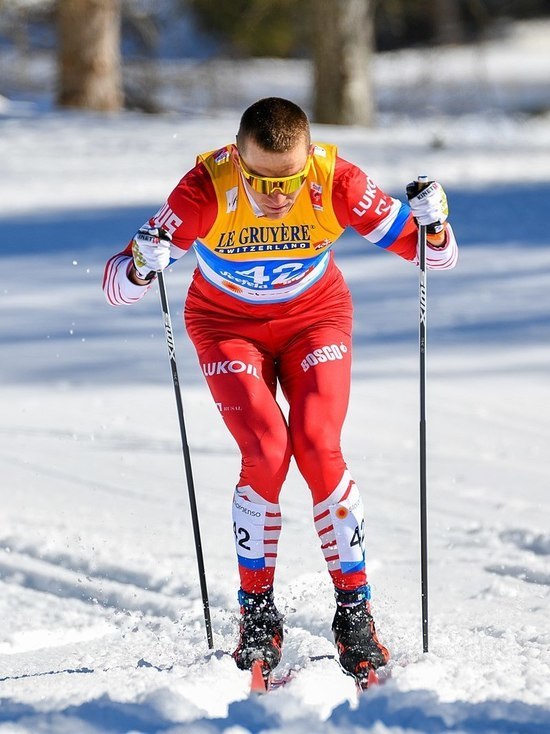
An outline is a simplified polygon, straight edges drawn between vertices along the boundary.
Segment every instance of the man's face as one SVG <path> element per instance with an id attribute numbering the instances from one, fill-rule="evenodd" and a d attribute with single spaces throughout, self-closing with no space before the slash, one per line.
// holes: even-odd
<path id="1" fill-rule="evenodd" d="M 259 147 L 254 141 L 247 139 L 240 147 L 239 154 L 244 166 L 245 172 L 262 177 L 275 178 L 285 178 L 303 171 L 308 161 L 309 149 L 307 141 L 304 139 L 288 152 L 278 153 L 266 151 Z M 302 187 L 291 193 L 284 193 L 281 188 L 275 188 L 269 193 L 260 193 L 256 190 L 245 180 L 245 184 L 250 195 L 264 215 L 270 219 L 281 219 L 290 211 L 300 192 Z"/>

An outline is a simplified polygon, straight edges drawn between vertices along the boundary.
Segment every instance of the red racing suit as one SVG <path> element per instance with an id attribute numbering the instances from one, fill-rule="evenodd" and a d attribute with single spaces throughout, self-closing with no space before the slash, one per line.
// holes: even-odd
<path id="1" fill-rule="evenodd" d="M 347 226 L 353 227 L 366 240 L 417 263 L 417 228 L 408 206 L 384 193 L 361 169 L 337 156 L 336 147 L 319 143 L 313 147 L 312 163 L 305 183 L 291 211 L 281 220 L 267 220 L 256 207 L 232 158 L 232 145 L 199 156 L 197 165 L 185 175 L 149 224 L 164 228 L 172 234 L 171 261 L 177 260 L 193 245 L 198 263 L 185 303 L 185 323 L 209 387 L 221 415 L 242 453 L 241 473 L 233 497 L 233 523 L 242 589 L 254 593 L 272 586 L 281 524 L 279 494 L 293 456 L 312 494 L 314 522 L 331 576 L 337 588 L 354 589 L 366 583 L 364 552 L 364 513 L 361 497 L 342 456 L 340 438 L 349 400 L 351 360 L 352 305 L 350 293 L 334 261 L 333 243 Z M 132 262 L 131 245 L 108 260 L 103 285 L 107 300 L 114 305 L 131 304 L 142 298 L 150 286 L 133 285 L 126 274 Z M 449 225 L 444 249 L 427 249 L 427 267 L 434 269 L 452 269 L 457 259 L 456 241 Z M 289 407 L 286 417 L 275 397 L 279 385 Z"/>

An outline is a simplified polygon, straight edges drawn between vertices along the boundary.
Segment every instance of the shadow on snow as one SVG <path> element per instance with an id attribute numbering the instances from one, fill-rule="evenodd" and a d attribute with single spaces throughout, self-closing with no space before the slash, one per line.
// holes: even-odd
<path id="1" fill-rule="evenodd" d="M 222 718 L 202 718 L 179 723 L 161 713 L 153 702 L 125 703 L 113 701 L 107 696 L 55 712 L 41 713 L 31 706 L 4 700 L 0 701 L 0 722 L 9 722 L 42 730 L 46 725 L 49 731 L 66 731 L 68 726 L 72 726 L 74 731 L 88 729 L 106 734 L 122 734 L 133 730 L 148 734 L 166 731 L 222 732 L 231 727 L 240 727 L 251 734 L 273 730 L 281 731 L 290 726 L 293 731 L 314 729 L 320 733 L 338 731 L 372 731 L 372 727 L 405 727 L 408 731 L 426 734 L 445 732 L 508 734 L 547 734 L 550 727 L 550 711 L 541 706 L 531 705 L 519 701 L 451 702 L 440 702 L 432 692 L 422 691 L 401 692 L 380 690 L 368 694 L 355 709 L 347 702 L 335 708 L 326 722 L 311 721 L 311 717 L 294 718 L 290 721 L 271 706 L 265 707 L 262 699 L 248 699 L 230 704 L 227 716 Z"/>

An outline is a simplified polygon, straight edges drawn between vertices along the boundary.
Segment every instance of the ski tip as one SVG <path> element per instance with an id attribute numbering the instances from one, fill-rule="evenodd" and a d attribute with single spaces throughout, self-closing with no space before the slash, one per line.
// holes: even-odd
<path id="1" fill-rule="evenodd" d="M 377 672 L 369 663 L 364 663 L 360 665 L 361 669 L 356 676 L 356 683 L 358 691 L 359 692 L 365 691 L 374 686 L 378 685 L 380 682 Z"/>
<path id="2" fill-rule="evenodd" d="M 368 686 L 374 685 L 378 685 L 380 682 L 379 677 L 376 671 L 376 670 L 372 669 L 372 667 L 369 671 L 367 678 L 367 682 Z"/>
<path id="3" fill-rule="evenodd" d="M 250 691 L 251 693 L 260 694 L 268 692 L 269 682 L 269 669 L 267 668 L 262 660 L 257 660 L 252 664 L 251 671 L 251 684 Z"/>

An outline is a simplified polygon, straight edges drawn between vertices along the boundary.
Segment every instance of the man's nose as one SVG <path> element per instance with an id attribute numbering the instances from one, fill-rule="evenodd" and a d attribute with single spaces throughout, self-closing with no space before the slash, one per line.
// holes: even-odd
<path id="1" fill-rule="evenodd" d="M 281 202 L 287 199 L 283 192 L 280 188 L 275 188 L 270 192 L 269 196 L 270 200 L 275 203 L 279 201 L 280 202 Z"/>

